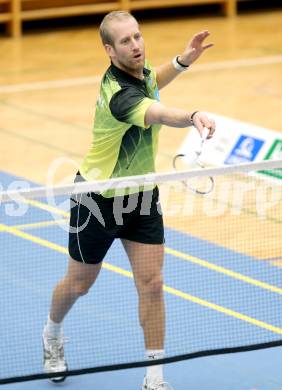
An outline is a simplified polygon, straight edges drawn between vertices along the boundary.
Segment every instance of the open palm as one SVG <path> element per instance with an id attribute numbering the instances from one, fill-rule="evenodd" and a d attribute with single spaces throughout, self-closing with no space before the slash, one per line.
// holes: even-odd
<path id="1" fill-rule="evenodd" d="M 188 44 L 183 53 L 181 56 L 181 60 L 182 60 L 184 64 L 190 65 L 191 64 L 198 59 L 199 56 L 207 49 L 213 46 L 213 44 L 212 43 L 208 44 L 204 44 L 205 39 L 210 35 L 209 31 L 206 30 L 199 33 L 195 34 L 191 40 Z"/>

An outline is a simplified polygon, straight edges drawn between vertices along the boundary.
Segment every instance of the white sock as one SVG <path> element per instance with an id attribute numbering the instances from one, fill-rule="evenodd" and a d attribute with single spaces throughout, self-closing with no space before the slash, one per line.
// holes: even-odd
<path id="1" fill-rule="evenodd" d="M 147 369 L 146 376 L 149 383 L 154 382 L 163 381 L 163 365 L 155 365 L 151 366 L 148 366 Z M 149 360 L 155 360 L 164 358 L 164 350 L 146 350 L 146 358 Z"/>
<path id="2" fill-rule="evenodd" d="M 45 331 L 48 336 L 57 338 L 58 337 L 59 337 L 62 331 L 62 323 L 57 323 L 51 320 L 50 316 L 49 314 L 45 328 Z"/>

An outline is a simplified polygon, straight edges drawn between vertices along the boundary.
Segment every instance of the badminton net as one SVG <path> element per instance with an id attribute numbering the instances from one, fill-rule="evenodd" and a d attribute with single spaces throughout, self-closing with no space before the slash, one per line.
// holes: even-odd
<path id="1" fill-rule="evenodd" d="M 124 189 L 132 188 L 133 201 L 117 209 L 115 218 L 122 218 L 134 204 L 136 188 L 147 190 L 158 185 L 165 228 L 165 257 L 163 269 L 164 284 L 163 289 L 166 311 L 165 363 L 202 356 L 271 347 L 282 345 L 281 311 L 282 307 L 282 249 L 281 245 L 282 203 L 281 181 L 269 173 L 281 172 L 282 161 L 270 161 L 184 172 L 155 174 L 96 182 L 85 182 L 53 187 L 24 188 L 0 193 L 1 289 L 1 347 L 0 384 L 47 378 L 57 375 L 44 373 L 42 365 L 42 331 L 49 312 L 53 288 L 64 275 L 67 268 L 70 197 L 91 192 L 114 194 L 120 199 Z M 130 265 L 120 240 L 115 240 L 104 260 L 102 270 L 96 282 L 87 294 L 79 299 L 64 320 L 64 334 L 69 341 L 64 347 L 70 375 L 151 365 L 144 357 L 144 339 L 138 316 L 138 298 Z M 197 195 L 183 185 L 183 180 L 196 175 L 210 175 L 216 180 L 214 190 L 206 196 Z"/>

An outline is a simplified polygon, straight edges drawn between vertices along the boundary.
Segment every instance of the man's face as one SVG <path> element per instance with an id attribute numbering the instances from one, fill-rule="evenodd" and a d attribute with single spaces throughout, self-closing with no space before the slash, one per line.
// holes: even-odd
<path id="1" fill-rule="evenodd" d="M 138 24 L 134 18 L 129 18 L 122 21 L 113 21 L 110 26 L 110 32 L 113 39 L 113 45 L 105 45 L 106 49 L 114 64 L 126 71 L 133 74 L 137 74 L 143 71 L 145 57 L 144 42 L 143 38 L 139 29 Z"/>

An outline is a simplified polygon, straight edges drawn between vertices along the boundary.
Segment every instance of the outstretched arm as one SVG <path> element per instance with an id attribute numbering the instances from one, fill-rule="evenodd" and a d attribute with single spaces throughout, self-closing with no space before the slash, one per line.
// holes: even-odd
<path id="1" fill-rule="evenodd" d="M 169 126 L 178 128 L 182 128 L 194 125 L 197 129 L 201 135 L 204 128 L 209 128 L 209 134 L 207 138 L 211 138 L 215 130 L 215 123 L 213 119 L 207 117 L 205 113 L 197 111 L 198 112 L 189 112 L 181 109 L 166 107 L 160 103 L 153 103 L 147 110 L 145 116 L 145 124 L 148 126 L 154 124 L 163 124 Z"/>
<path id="2" fill-rule="evenodd" d="M 209 48 L 213 46 L 213 44 L 204 44 L 205 39 L 211 34 L 205 30 L 205 31 L 195 34 L 186 47 L 182 54 L 178 56 L 178 62 L 184 65 L 183 70 L 197 60 L 204 51 Z M 157 81 L 159 89 L 163 88 L 165 86 L 173 80 L 181 71 L 175 67 L 172 62 L 164 64 L 160 66 L 156 69 L 157 75 Z"/>

